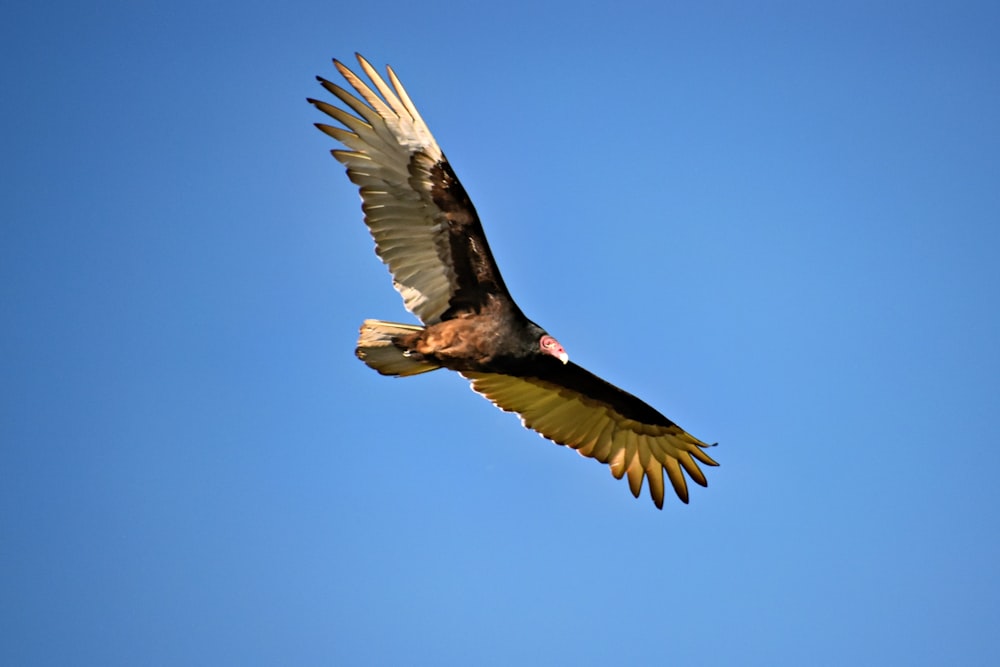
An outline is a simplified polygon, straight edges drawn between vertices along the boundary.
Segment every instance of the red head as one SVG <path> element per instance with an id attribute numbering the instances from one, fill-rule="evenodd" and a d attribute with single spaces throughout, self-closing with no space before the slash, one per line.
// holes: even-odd
<path id="1" fill-rule="evenodd" d="M 555 339 L 546 333 L 539 339 L 539 345 L 542 353 L 551 355 L 559 359 L 564 365 L 569 361 L 569 357 L 560 343 Z"/>

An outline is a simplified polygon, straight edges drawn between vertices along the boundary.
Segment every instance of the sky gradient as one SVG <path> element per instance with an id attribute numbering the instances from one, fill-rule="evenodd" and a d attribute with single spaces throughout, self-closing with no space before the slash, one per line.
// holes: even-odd
<path id="1" fill-rule="evenodd" d="M 1000 11 L 994 3 L 498 3 L 180 2 L 156 8 L 143 3 L 34 4 L 0 9 L 0 154 L 0 663 L 12 665 L 396 665 L 400 664 L 995 665 L 1000 661 L 1000 426 Z M 561 341 L 576 362 L 641 397 L 700 439 L 719 442 L 707 489 L 694 487 L 687 507 L 670 497 L 661 513 L 598 464 L 539 438 L 445 372 L 398 380 L 381 377 L 353 358 L 357 326 L 367 317 L 411 322 L 362 223 L 357 192 L 328 152 L 335 143 L 310 126 L 324 119 L 304 98 L 325 95 L 313 76 L 336 77 L 330 58 L 349 61 L 356 50 L 397 72 L 475 203 L 508 286 L 525 313 Z"/>

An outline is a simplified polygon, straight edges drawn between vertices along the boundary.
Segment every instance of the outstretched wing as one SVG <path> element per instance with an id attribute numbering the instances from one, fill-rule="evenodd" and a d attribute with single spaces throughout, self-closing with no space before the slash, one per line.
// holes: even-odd
<path id="1" fill-rule="evenodd" d="M 580 454 L 610 465 L 612 474 L 619 479 L 627 475 L 630 489 L 635 497 L 639 497 L 644 477 L 648 480 L 649 494 L 658 508 L 662 508 L 665 488 L 663 475 L 665 471 L 678 497 L 688 503 L 688 490 L 684 473 L 701 486 L 707 486 L 707 481 L 697 462 L 712 466 L 719 465 L 703 451 L 708 445 L 692 436 L 644 402 L 572 363 L 563 365 L 554 360 L 540 365 L 536 375 L 528 376 L 464 372 L 474 390 L 487 398 L 503 410 L 518 413 L 524 425 L 556 443 L 576 449 Z"/>
<path id="2" fill-rule="evenodd" d="M 350 179 L 360 187 L 365 221 L 375 241 L 377 254 L 388 266 L 407 309 L 428 325 L 450 318 L 459 313 L 479 310 L 490 296 L 510 300 L 473 205 L 442 152 L 391 68 L 387 69 L 391 87 L 361 55 L 356 57 L 375 90 L 336 59 L 333 63 L 357 94 L 317 76 L 322 85 L 357 115 L 322 101 L 308 100 L 344 127 L 316 124 L 319 129 L 345 145 L 350 150 L 332 150 L 334 157 L 345 165 Z"/>

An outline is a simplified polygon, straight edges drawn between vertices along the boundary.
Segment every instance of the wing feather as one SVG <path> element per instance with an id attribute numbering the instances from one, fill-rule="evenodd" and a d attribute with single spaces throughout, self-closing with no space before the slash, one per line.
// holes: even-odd
<path id="1" fill-rule="evenodd" d="M 641 464 L 641 460 L 638 443 L 638 434 L 630 429 L 622 429 L 618 432 L 626 434 L 623 440 L 626 448 L 625 461 L 627 478 L 630 489 L 634 497 L 638 498 L 641 492 L 644 475 L 644 471 Z"/>
<path id="2" fill-rule="evenodd" d="M 663 468 L 666 472 L 676 493 L 683 502 L 688 502 L 688 493 L 686 481 L 677 460 L 671 459 L 664 460 Z"/>
<path id="3" fill-rule="evenodd" d="M 574 440 L 580 443 L 576 450 L 582 455 L 590 457 L 597 442 L 593 432 L 606 417 L 606 411 L 598 409 L 589 409 L 581 403 L 566 402 L 574 407 L 574 415 L 572 425 L 566 436 L 566 440 Z"/>
<path id="4" fill-rule="evenodd" d="M 665 490 L 663 475 L 664 466 L 656 459 L 651 456 L 645 467 L 645 472 L 648 483 L 649 491 L 651 497 L 654 503 L 658 508 L 662 509 Z M 643 438 L 650 437 L 644 435 Z"/>
<path id="5" fill-rule="evenodd" d="M 692 458 L 690 453 L 686 451 L 682 451 L 677 454 L 677 460 L 691 478 L 697 483 L 702 486 L 707 486 L 707 481 L 703 472 L 697 465 Z"/>
<path id="6" fill-rule="evenodd" d="M 318 128 L 350 150 L 334 149 L 332 155 L 347 167 L 349 179 L 360 188 L 366 223 L 375 242 L 376 253 L 388 267 L 407 309 L 429 325 L 471 310 L 477 311 L 491 298 L 499 296 L 515 310 L 491 253 L 475 209 L 419 113 L 393 71 L 388 69 L 388 83 L 366 59 L 356 56 L 368 83 L 339 61 L 333 62 L 351 90 L 319 77 L 319 82 L 342 106 L 314 99 L 308 100 L 341 126 L 317 124 Z"/>
<path id="7" fill-rule="evenodd" d="M 519 414 L 524 425 L 556 443 L 574 448 L 581 454 L 609 465 L 612 475 L 619 479 L 627 477 L 630 491 L 638 498 L 644 478 L 655 506 L 662 508 L 665 488 L 664 472 L 679 499 L 686 503 L 689 499 L 686 475 L 701 486 L 708 484 L 696 460 L 711 467 L 718 464 L 703 451 L 708 445 L 694 437 L 638 399 L 608 384 L 573 363 L 568 365 L 569 369 L 563 377 L 556 366 L 539 375 L 544 377 L 507 375 L 496 373 L 462 372 L 473 388 L 501 409 Z"/>
<path id="8" fill-rule="evenodd" d="M 617 427 L 617 423 L 611 414 L 606 414 L 603 423 L 599 427 L 595 429 L 594 437 L 595 441 L 592 457 L 603 463 L 610 463 L 610 458 L 612 454 L 613 438 L 614 432 Z"/>

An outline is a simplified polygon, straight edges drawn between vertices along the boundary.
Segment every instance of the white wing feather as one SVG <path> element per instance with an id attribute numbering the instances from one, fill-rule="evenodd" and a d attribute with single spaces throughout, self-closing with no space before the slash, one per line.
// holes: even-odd
<path id="1" fill-rule="evenodd" d="M 357 59 L 376 91 L 344 65 L 335 61 L 337 68 L 357 94 L 321 79 L 322 85 L 356 114 L 321 101 L 311 100 L 319 109 L 339 122 L 343 128 L 319 124 L 322 130 L 351 150 L 333 150 L 333 156 L 346 166 L 349 177 L 360 189 L 366 223 L 376 244 L 376 252 L 387 265 L 407 308 L 428 326 L 440 320 L 457 288 L 457 278 L 452 263 L 445 217 L 431 197 L 432 182 L 424 169 L 414 168 L 414 156 L 423 154 L 434 164 L 445 160 L 439 147 L 394 73 L 388 69 L 391 87 L 360 54 Z"/>

